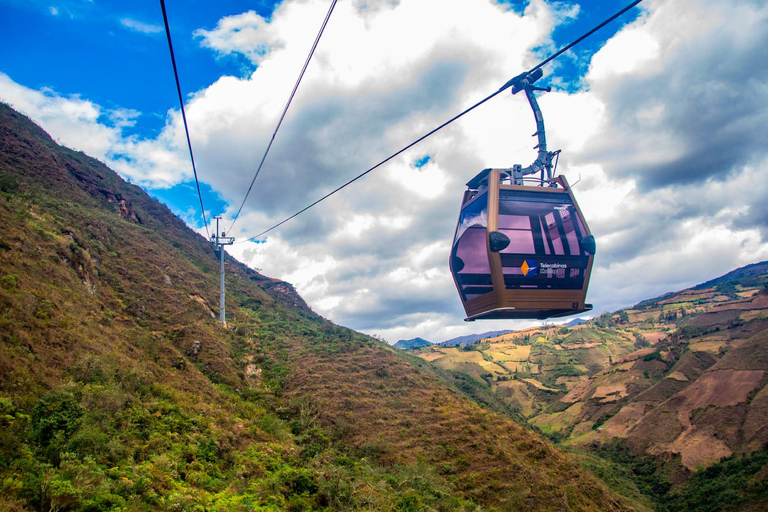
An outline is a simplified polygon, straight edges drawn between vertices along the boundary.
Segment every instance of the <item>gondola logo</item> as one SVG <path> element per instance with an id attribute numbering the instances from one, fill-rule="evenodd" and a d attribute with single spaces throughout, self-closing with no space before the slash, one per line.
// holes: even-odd
<path id="1" fill-rule="evenodd" d="M 522 272 L 525 277 L 531 276 L 535 276 L 538 271 L 538 266 L 534 260 L 525 260 L 521 267 Z"/>

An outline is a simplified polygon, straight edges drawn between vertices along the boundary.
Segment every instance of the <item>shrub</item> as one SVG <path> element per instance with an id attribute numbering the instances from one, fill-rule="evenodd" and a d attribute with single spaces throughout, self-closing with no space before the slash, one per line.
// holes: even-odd
<path id="1" fill-rule="evenodd" d="M 642 358 L 646 362 L 654 360 L 663 361 L 660 351 L 655 351 L 655 352 L 648 354 Z"/>
<path id="2" fill-rule="evenodd" d="M 53 391 L 41 397 L 32 409 L 31 420 L 31 437 L 48 461 L 57 464 L 59 455 L 67 442 L 80 425 L 83 417 L 83 411 L 73 393 L 66 391 Z"/>
<path id="3" fill-rule="evenodd" d="M 0 178 L 0 192 L 8 194 L 12 194 L 16 191 L 18 187 L 17 183 L 16 178 L 10 175 L 2 175 Z"/>
<path id="4" fill-rule="evenodd" d="M 41 320 L 45 320 L 50 319 L 53 308 L 53 303 L 49 300 L 43 298 L 38 304 L 34 313 L 35 317 Z"/>
<path id="5" fill-rule="evenodd" d="M 636 331 L 636 332 L 633 333 L 636 341 L 635 342 L 635 347 L 639 348 L 643 348 L 650 347 L 651 345 L 649 341 L 640 333 Z"/>
<path id="6" fill-rule="evenodd" d="M 8 288 L 8 289 L 17 287 L 17 283 L 19 276 L 15 274 L 4 275 L 1 279 L 0 277 L 0 282 L 4 288 Z"/>

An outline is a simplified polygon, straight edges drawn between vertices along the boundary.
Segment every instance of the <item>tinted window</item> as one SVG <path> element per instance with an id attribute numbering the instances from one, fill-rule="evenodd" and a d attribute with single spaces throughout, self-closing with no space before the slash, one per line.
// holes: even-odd
<path id="1" fill-rule="evenodd" d="M 501 190 L 499 206 L 499 230 L 511 239 L 509 246 L 500 252 L 506 288 L 541 288 L 582 289 L 584 281 L 584 274 L 589 256 L 580 249 L 579 241 L 586 233 L 583 222 L 569 196 L 561 192 L 537 192 Z"/>
<path id="2" fill-rule="evenodd" d="M 488 218 L 487 207 L 487 192 L 474 199 L 462 209 L 452 252 L 454 274 L 464 301 L 471 299 L 489 292 L 493 291 L 486 245 L 486 230 Z"/>

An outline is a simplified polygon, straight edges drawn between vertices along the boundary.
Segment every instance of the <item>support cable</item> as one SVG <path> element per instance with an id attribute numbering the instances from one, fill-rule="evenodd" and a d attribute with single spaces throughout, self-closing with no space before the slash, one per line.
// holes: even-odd
<path id="1" fill-rule="evenodd" d="M 172 42 L 168 19 L 164 0 L 160 0 L 165 28 L 175 79 L 181 110 L 186 137 L 188 147 L 194 175 L 197 191 L 200 203 L 202 216 L 204 221 L 207 237 L 210 238 L 210 233 L 208 228 L 208 224 L 203 203 L 202 195 L 194 158 L 188 126 L 183 99 Z"/>
<path id="2" fill-rule="evenodd" d="M 498 90 L 463 111 L 417 139 L 390 156 L 345 183 L 282 221 L 254 236 L 244 239 L 236 243 L 242 243 L 259 238 L 303 213 L 366 175 L 435 133 L 519 82 L 533 72 L 541 68 L 577 44 L 643 1 L 644 0 L 635 0 L 613 15 L 552 55 L 526 72 L 520 74 L 510 80 Z"/>
<path id="3" fill-rule="evenodd" d="M 257 178 L 274 141 L 277 133 L 284 119 L 312 57 L 316 49 L 336 4 L 338 0 L 333 0 L 314 42 L 284 109 L 272 135 L 271 139 L 261 160 L 243 200 L 227 232 L 231 232 L 243 208 Z"/>
<path id="4" fill-rule="evenodd" d="M 256 235 L 237 243 L 241 243 L 258 238 L 296 217 L 339 191 L 358 180 L 412 147 L 475 108 L 503 92 L 503 88 L 470 107 L 417 139 L 408 145 L 398 151 L 337 188 L 294 214 L 268 229 Z"/>

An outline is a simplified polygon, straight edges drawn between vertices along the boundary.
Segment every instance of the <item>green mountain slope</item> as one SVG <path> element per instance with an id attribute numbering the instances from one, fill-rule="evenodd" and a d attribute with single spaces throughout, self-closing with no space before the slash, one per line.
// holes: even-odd
<path id="1" fill-rule="evenodd" d="M 227 261 L 228 329 L 217 323 L 218 262 L 209 244 L 137 187 L 128 184 L 96 160 L 59 146 L 25 117 L 0 104 L 0 309 L 0 510 L 357 510 L 621 510 L 629 508 L 566 454 L 508 418 L 472 403 L 464 393 L 483 394 L 450 373 L 438 373 L 423 363 L 360 334 L 338 327 L 314 314 L 288 284 L 261 275 L 235 262 Z"/>

